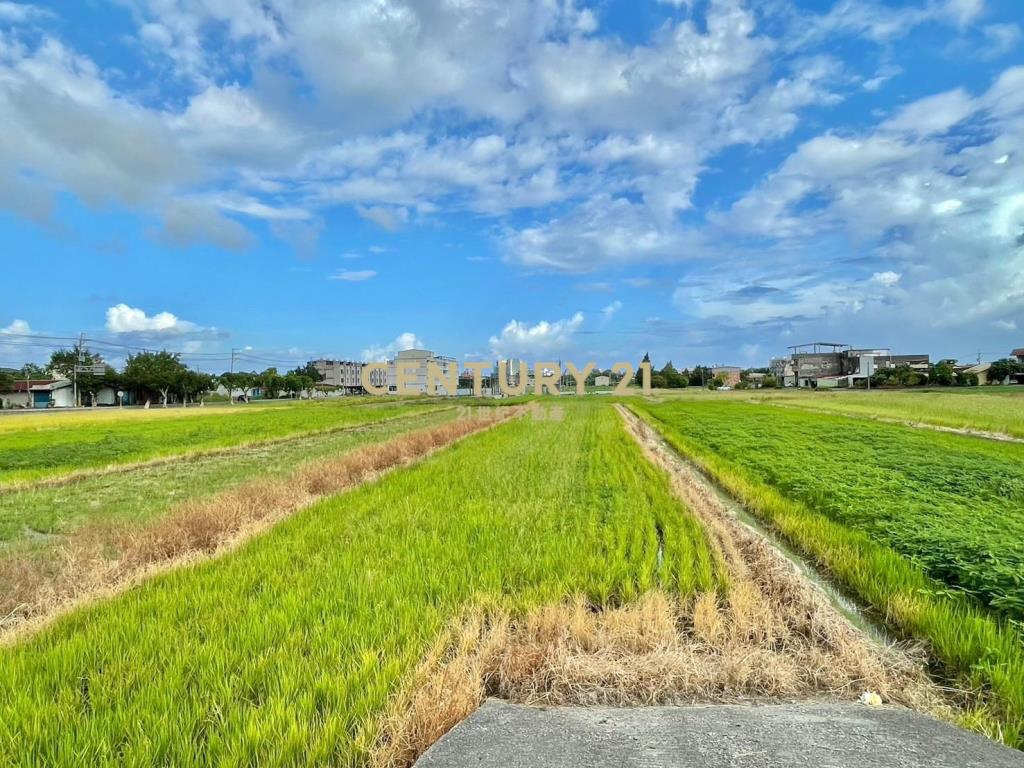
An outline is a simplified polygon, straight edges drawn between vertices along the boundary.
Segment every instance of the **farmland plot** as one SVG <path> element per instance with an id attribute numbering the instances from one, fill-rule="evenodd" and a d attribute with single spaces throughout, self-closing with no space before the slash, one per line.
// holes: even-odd
<path id="1" fill-rule="evenodd" d="M 61 476 L 78 471 L 171 456 L 180 456 L 382 421 L 422 410 L 440 407 L 436 402 L 394 401 L 364 401 L 357 397 L 326 402 L 304 402 L 263 407 L 230 407 L 140 411 L 7 416 L 0 420 L 0 486 Z"/>
<path id="2" fill-rule="evenodd" d="M 722 591 L 726 582 L 699 524 L 679 507 L 662 476 L 643 460 L 610 408 L 581 405 L 566 409 L 563 419 L 513 421 L 470 439 L 417 466 L 305 510 L 224 558 L 173 571 L 113 600 L 73 614 L 26 641 L 0 650 L 0 754 L 15 764 L 149 764 L 360 763 L 366 760 L 387 703 L 448 622 L 467 605 L 484 603 L 519 610 L 577 595 L 596 605 L 615 606 L 659 587 L 674 595 Z"/>
<path id="3" fill-rule="evenodd" d="M 782 406 L 824 411 L 839 414 L 926 424 L 948 428 L 1003 434 L 1017 438 L 1024 438 L 1024 387 L 985 387 L 943 390 L 886 392 L 882 391 L 812 392 L 787 390 L 744 392 L 743 396 Z"/>
<path id="4" fill-rule="evenodd" d="M 906 636 L 927 640 L 935 656 L 961 685 L 992 693 L 990 702 L 1007 742 L 1020 744 L 1024 728 L 1024 645 L 1019 627 L 1024 609 L 1024 446 L 825 415 L 805 413 L 738 402 L 681 401 L 634 404 L 680 452 L 694 460 L 797 547 L 805 551 Z"/>
<path id="5" fill-rule="evenodd" d="M 143 466 L 128 471 L 82 477 L 78 482 L 56 485 L 48 484 L 0 493 L 0 556 L 14 545 L 43 544 L 86 525 L 111 522 L 145 522 L 156 518 L 173 506 L 227 489 L 255 478 L 269 479 L 285 476 L 300 465 L 325 459 L 376 441 L 383 441 L 407 431 L 443 423 L 457 417 L 458 411 L 454 406 L 412 410 L 386 420 L 351 425 L 343 429 L 193 457 L 180 461 Z"/>

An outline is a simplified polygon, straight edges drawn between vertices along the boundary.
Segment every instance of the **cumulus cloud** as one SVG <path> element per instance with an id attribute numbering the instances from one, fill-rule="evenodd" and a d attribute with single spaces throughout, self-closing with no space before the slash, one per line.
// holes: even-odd
<path id="1" fill-rule="evenodd" d="M 388 344 L 378 345 L 372 345 L 362 351 L 362 361 L 367 362 L 381 362 L 393 357 L 398 352 L 410 349 L 425 349 L 427 344 L 414 333 L 408 331 L 401 334 Z"/>
<path id="2" fill-rule="evenodd" d="M 374 270 L 339 270 L 327 278 L 333 280 L 351 282 L 361 282 L 374 278 L 378 273 Z"/>
<path id="3" fill-rule="evenodd" d="M 187 333 L 199 330 L 199 326 L 191 322 L 182 320 L 170 312 L 160 312 L 149 317 L 144 310 L 132 307 L 124 303 L 120 303 L 107 309 L 105 326 L 108 331 L 119 334 L 128 333 L 148 333 L 172 335 Z"/>
<path id="4" fill-rule="evenodd" d="M 491 352 L 498 357 L 536 357 L 564 350 L 572 345 L 574 335 L 581 327 L 584 321 L 583 312 L 576 312 L 572 317 L 551 322 L 547 321 L 540 321 L 533 325 L 513 319 L 504 327 L 499 336 L 490 336 L 489 343 Z"/>
<path id="5" fill-rule="evenodd" d="M 8 325 L 0 329 L 0 334 L 13 335 L 27 335 L 32 333 L 29 323 L 27 321 L 20 319 L 15 319 Z"/>

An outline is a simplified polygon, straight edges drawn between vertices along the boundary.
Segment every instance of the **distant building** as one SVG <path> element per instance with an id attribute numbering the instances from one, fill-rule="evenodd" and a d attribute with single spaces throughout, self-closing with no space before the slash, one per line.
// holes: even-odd
<path id="1" fill-rule="evenodd" d="M 929 355 L 893 355 L 888 348 L 854 348 L 849 345 L 829 342 L 816 342 L 790 347 L 791 353 L 790 358 L 783 358 L 792 369 L 792 378 L 784 375 L 782 379 L 784 386 L 792 386 L 813 388 L 838 386 L 842 383 L 851 387 L 855 381 L 869 378 L 878 371 L 905 366 L 916 372 L 927 375 L 931 367 Z M 773 361 L 773 372 L 776 361 Z"/>
<path id="2" fill-rule="evenodd" d="M 771 374 L 776 380 L 780 387 L 796 387 L 795 369 L 792 364 L 792 359 L 788 357 L 781 357 L 779 358 L 773 358 L 770 362 L 769 367 Z"/>
<path id="3" fill-rule="evenodd" d="M 388 361 L 387 379 L 388 393 L 393 394 L 433 393 L 435 385 L 437 394 L 455 394 L 455 392 L 449 392 L 441 381 L 431 381 L 428 389 L 428 365 L 432 363 L 438 367 L 441 376 L 447 377 L 459 368 L 456 358 L 436 355 L 430 350 L 411 349 L 399 352 L 393 360 Z M 404 371 L 405 381 L 404 391 L 399 393 L 397 383 L 399 367 Z"/>
<path id="4" fill-rule="evenodd" d="M 322 378 L 322 383 L 329 386 L 336 387 L 347 394 L 359 394 L 364 392 L 361 379 L 364 363 L 344 360 L 320 359 L 311 361 L 318 373 Z M 383 380 L 384 376 L 380 374 L 379 379 Z"/>
<path id="5" fill-rule="evenodd" d="M 31 403 L 29 407 L 36 408 L 63 407 L 73 407 L 75 403 L 73 384 L 71 380 L 65 379 L 59 379 L 43 382 L 32 382 L 28 388 Z"/>
<path id="6" fill-rule="evenodd" d="M 1010 353 L 1012 358 L 1013 358 L 1020 363 L 1024 363 L 1024 348 L 1017 348 Z"/>
<path id="7" fill-rule="evenodd" d="M 611 386 L 611 381 L 610 376 L 602 375 L 595 378 L 595 386 L 601 387 L 604 386 Z"/>
<path id="8" fill-rule="evenodd" d="M 762 388 L 765 379 L 768 374 L 761 372 L 749 372 L 746 377 L 746 379 L 752 388 Z"/>
<path id="9" fill-rule="evenodd" d="M 739 383 L 741 378 L 742 368 L 737 366 L 715 366 L 711 368 L 711 373 L 713 378 L 718 377 L 722 378 L 725 386 L 734 387 Z"/>
<path id="10" fill-rule="evenodd" d="M 978 384 L 982 386 L 988 384 L 988 376 L 991 363 L 979 363 L 977 364 L 963 369 L 961 373 L 970 374 L 975 374 L 978 380 Z"/>

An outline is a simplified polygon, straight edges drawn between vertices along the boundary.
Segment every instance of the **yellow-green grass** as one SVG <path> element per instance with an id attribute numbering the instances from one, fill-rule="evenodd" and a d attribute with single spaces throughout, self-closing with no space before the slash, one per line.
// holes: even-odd
<path id="1" fill-rule="evenodd" d="M 124 595 L 72 614 L 19 645 L 0 649 L 0 760 L 17 765 L 363 765 L 387 704 L 449 622 L 471 604 L 499 605 L 515 612 L 581 594 L 598 606 L 624 603 L 655 587 L 679 594 L 725 588 L 725 578 L 699 524 L 673 498 L 666 477 L 650 466 L 608 405 L 575 402 L 550 419 L 522 418 L 468 439 L 418 465 L 309 508 L 227 556 L 160 576 Z"/>
<path id="2" fill-rule="evenodd" d="M 225 490 L 255 479 L 270 479 L 287 476 L 298 466 L 341 454 L 372 442 L 384 441 L 410 430 L 432 426 L 454 419 L 460 411 L 450 407 L 418 410 L 399 418 L 235 450 L 192 457 L 185 462 L 158 463 L 120 472 L 87 476 L 72 484 L 36 486 L 0 494 L 0 556 L 16 547 L 39 547 L 60 541 L 62 535 L 86 525 L 116 521 L 135 523 L 154 519 L 178 504 Z"/>
<path id="3" fill-rule="evenodd" d="M 1024 747 L 1024 636 L 1006 616 L 1017 614 L 1021 590 L 1024 454 L 1021 447 L 847 418 L 765 408 L 737 402 L 676 402 L 660 404 L 633 402 L 633 410 L 648 419 L 676 449 L 693 460 L 801 552 L 807 554 L 904 637 L 925 640 L 944 672 L 958 684 L 981 692 L 986 711 L 979 719 L 996 722 L 1007 743 Z M 965 593 L 969 588 L 990 606 Z"/>
<path id="4" fill-rule="evenodd" d="M 740 394 L 772 404 L 832 412 L 847 415 L 923 423 L 955 429 L 964 429 L 1005 434 L 1024 439 L 1024 387 L 993 386 L 974 388 L 951 388 L 947 390 L 903 391 L 894 392 L 878 391 L 847 391 L 809 392 L 778 390 L 747 391 Z"/>
<path id="5" fill-rule="evenodd" d="M 415 412 L 420 409 L 441 407 L 437 401 L 381 400 L 370 403 L 355 397 L 330 401 L 308 402 L 254 408 L 242 407 L 233 408 L 132 411 L 130 418 L 117 417 L 85 419 L 78 413 L 48 415 L 39 423 L 30 416 L 10 416 L 0 420 L 7 427 L 0 432 L 0 486 L 59 476 L 77 471 L 232 447 L 376 422 Z"/>

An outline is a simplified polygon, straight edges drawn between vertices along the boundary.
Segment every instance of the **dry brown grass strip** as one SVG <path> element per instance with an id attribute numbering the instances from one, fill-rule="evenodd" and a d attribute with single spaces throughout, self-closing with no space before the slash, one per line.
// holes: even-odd
<path id="1" fill-rule="evenodd" d="M 640 420 L 623 410 L 627 426 L 652 462 L 668 472 L 676 496 L 701 520 L 731 579 L 725 599 L 711 592 L 681 599 L 653 591 L 634 604 L 598 612 L 583 599 L 538 608 L 519 618 L 496 610 L 474 609 L 441 638 L 381 722 L 371 762 L 382 768 L 404 768 L 490 696 L 533 705 L 602 705 L 623 706 L 783 700 L 812 697 L 851 700 L 868 690 L 878 692 L 884 700 L 939 715 L 952 716 L 941 694 L 925 673 L 923 656 L 905 649 L 881 647 L 834 610 L 827 597 L 766 541 L 740 523 L 707 484 Z"/>
<path id="2" fill-rule="evenodd" d="M 423 458 L 441 448 L 522 413 L 522 408 L 509 407 L 413 432 L 330 459 L 302 466 L 285 479 L 254 481 L 206 498 L 187 501 L 150 524 L 107 524 L 84 527 L 64 538 L 59 545 L 40 552 L 17 554 L 0 559 L 0 641 L 22 636 L 74 607 L 117 592 L 156 573 L 229 550 L 323 496 L 342 492 Z"/>

